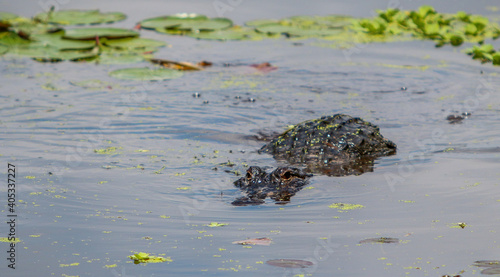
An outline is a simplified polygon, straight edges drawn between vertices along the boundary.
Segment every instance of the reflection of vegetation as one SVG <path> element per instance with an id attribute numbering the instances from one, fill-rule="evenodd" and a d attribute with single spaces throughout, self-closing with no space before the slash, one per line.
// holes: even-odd
<path id="1" fill-rule="evenodd" d="M 297 38 L 319 38 L 332 41 L 336 47 L 349 47 L 357 43 L 386 42 L 398 40 L 424 39 L 434 41 L 437 48 L 446 45 L 458 46 L 464 43 L 479 43 L 466 51 L 472 58 L 500 65 L 500 56 L 489 44 L 483 45 L 485 39 L 497 39 L 500 35 L 500 27 L 487 18 L 479 15 L 472 15 L 461 11 L 454 14 L 439 13 L 431 6 L 421 6 L 418 10 L 405 11 L 396 9 L 378 10 L 378 15 L 372 18 L 354 18 L 342 15 L 316 16 L 295 16 L 279 20 L 271 19 L 263 19 L 246 22 L 246 26 L 235 26 L 229 18 L 211 18 L 198 14 L 175 14 L 146 19 L 139 23 L 140 28 L 154 30 L 161 33 L 176 35 L 185 35 L 199 39 L 220 40 L 257 40 L 283 36 Z M 153 40 L 140 38 L 138 33 L 132 30 L 113 28 L 81 28 L 73 29 L 61 26 L 108 23 L 125 19 L 126 15 L 116 12 L 102 13 L 97 10 L 76 10 L 52 11 L 38 14 L 32 19 L 25 18 L 6 12 L 0 12 L 0 55 L 8 53 L 30 57 L 40 61 L 52 62 L 65 60 L 78 61 L 95 61 L 101 63 L 132 63 L 150 60 L 150 54 L 166 44 Z"/>

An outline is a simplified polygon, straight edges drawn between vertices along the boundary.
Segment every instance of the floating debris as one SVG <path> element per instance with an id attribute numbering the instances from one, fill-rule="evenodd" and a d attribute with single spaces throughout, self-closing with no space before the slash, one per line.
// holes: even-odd
<path id="1" fill-rule="evenodd" d="M 263 237 L 265 238 L 260 238 L 250 239 L 238 241 L 234 241 L 233 244 L 248 245 L 261 245 L 268 246 L 271 244 L 272 240 L 269 238 Z"/>
<path id="2" fill-rule="evenodd" d="M 381 238 L 371 238 L 362 240 L 359 242 L 360 244 L 377 243 L 387 243 L 385 244 L 395 243 L 393 244 L 399 243 L 399 239 L 397 238 L 383 237 L 379 237 Z"/>
<path id="3" fill-rule="evenodd" d="M 287 259 L 277 259 L 273 260 L 268 260 L 266 263 L 273 266 L 288 268 L 305 268 L 314 265 L 314 263 L 305 260 Z"/>

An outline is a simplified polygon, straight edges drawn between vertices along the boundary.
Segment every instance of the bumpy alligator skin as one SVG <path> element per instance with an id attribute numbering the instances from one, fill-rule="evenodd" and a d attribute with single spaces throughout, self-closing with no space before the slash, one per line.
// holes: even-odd
<path id="1" fill-rule="evenodd" d="M 246 195 L 233 201 L 232 204 L 236 206 L 257 205 L 264 203 L 264 199 L 268 197 L 280 203 L 284 203 L 289 202 L 291 197 L 305 186 L 312 174 L 308 174 L 299 169 L 291 167 L 279 167 L 270 173 L 266 173 L 263 169 L 257 166 L 253 166 L 248 168 L 246 176 L 241 178 L 234 182 L 235 186 L 241 189 Z"/>
<path id="2" fill-rule="evenodd" d="M 378 157 L 396 154 L 396 144 L 381 135 L 378 127 L 361 119 L 342 114 L 331 115 L 312 120 L 303 122 L 291 128 L 261 148 L 258 153 L 270 153 L 279 161 L 284 161 L 291 165 L 305 167 L 307 172 L 311 172 L 333 176 L 358 175 L 368 171 L 373 171 L 373 161 Z"/>

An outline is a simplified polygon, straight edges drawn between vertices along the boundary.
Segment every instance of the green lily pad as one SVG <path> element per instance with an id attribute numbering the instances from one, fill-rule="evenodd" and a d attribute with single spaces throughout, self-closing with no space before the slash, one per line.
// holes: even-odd
<path id="1" fill-rule="evenodd" d="M 21 38 L 20 36 L 13 32 L 1 32 L 0 35 L 0 44 L 2 44 L 6 46 L 14 46 L 18 45 L 29 44 L 30 42 L 29 40 Z"/>
<path id="2" fill-rule="evenodd" d="M 60 50 L 77 50 L 90 49 L 96 46 L 95 41 L 71 40 L 67 39 L 63 39 L 64 31 L 48 34 L 43 34 L 33 35 L 31 38 L 35 41 L 39 42 L 45 45 L 51 46 Z"/>
<path id="3" fill-rule="evenodd" d="M 199 39 L 214 40 L 220 40 L 224 41 L 229 40 L 243 40 L 247 39 L 252 40 L 256 40 L 261 39 L 268 36 L 256 32 L 252 29 L 248 28 L 243 28 L 238 26 L 234 26 L 227 29 L 210 32 L 199 32 L 191 33 L 187 34 L 188 36 Z"/>
<path id="4" fill-rule="evenodd" d="M 252 27 L 256 27 L 264 25 L 275 24 L 279 24 L 279 22 L 278 20 L 270 19 L 260 19 L 258 20 L 254 20 L 245 22 L 245 25 L 248 26 Z"/>
<path id="5" fill-rule="evenodd" d="M 23 45 L 11 48 L 10 53 L 22 56 L 27 56 L 40 61 L 57 62 L 57 61 L 68 60 L 73 61 L 85 59 L 90 59 L 94 58 L 98 56 L 98 52 L 93 50 L 89 51 L 72 50 L 64 51 L 60 51 L 56 48 L 36 43 L 31 43 L 33 44 Z"/>
<path id="6" fill-rule="evenodd" d="M 104 41 L 103 44 L 104 44 L 110 47 L 121 49 L 136 49 L 153 48 L 162 47 L 166 45 L 166 43 L 157 40 L 142 38 L 125 38 L 121 39 L 113 39 Z"/>
<path id="7" fill-rule="evenodd" d="M 231 20 L 226 18 L 212 18 L 214 19 L 202 20 L 190 20 L 184 22 L 178 26 L 173 27 L 173 29 L 181 30 L 186 31 L 209 31 L 222 30 L 231 27 L 233 24 Z"/>
<path id="8" fill-rule="evenodd" d="M 153 69 L 151 68 L 146 67 L 142 68 L 128 68 L 116 70 L 109 73 L 110 76 L 120 79 L 129 80 L 153 81 L 157 81 L 169 79 L 173 79 L 181 77 L 184 74 L 180 71 L 166 68 L 157 68 Z"/>
<path id="9" fill-rule="evenodd" d="M 13 19 L 20 17 L 19 16 L 15 14 L 7 12 L 4 12 L 0 11 L 0 21 L 5 21 Z"/>
<path id="10" fill-rule="evenodd" d="M 203 15 L 192 14 L 188 16 L 183 14 L 179 15 L 167 16 L 153 18 L 144 20 L 140 22 L 141 27 L 147 29 L 154 29 L 161 32 L 169 29 L 181 31 L 212 31 L 225 29 L 231 27 L 233 24 L 231 20 L 226 18 L 216 18 L 210 19 Z"/>
<path id="11" fill-rule="evenodd" d="M 21 34 L 22 33 L 26 35 L 26 36 L 30 36 L 36 34 L 43 34 L 56 32 L 63 29 L 60 28 L 60 27 L 49 24 L 41 23 L 29 20 L 30 21 L 22 20 L 24 21 L 16 22 L 12 22 L 12 24 L 11 29 L 17 33 Z"/>
<path id="12" fill-rule="evenodd" d="M 208 20 L 208 16 L 197 14 L 179 14 L 175 15 L 162 16 L 153 18 L 146 19 L 140 22 L 141 28 L 148 29 L 160 29 L 171 28 L 175 26 L 178 26 L 182 24 L 182 22 L 189 21 Z"/>
<path id="13" fill-rule="evenodd" d="M 65 25 L 77 25 L 92 24 L 109 23 L 118 21 L 123 20 L 127 17 L 125 14 L 118 12 L 101 13 L 99 10 L 61 10 L 63 11 L 45 12 L 36 15 L 34 18 L 43 22 Z"/>
<path id="14" fill-rule="evenodd" d="M 70 29 L 65 31 L 63 38 L 67 39 L 84 40 L 92 40 L 97 37 L 102 38 L 114 39 L 121 38 L 134 37 L 138 37 L 139 33 L 135 31 L 127 29 L 115 28 L 79 28 L 77 29 Z"/>
<path id="15" fill-rule="evenodd" d="M 0 55 L 2 55 L 6 53 L 7 51 L 8 53 L 9 48 L 8 46 L 1 44 L 0 45 Z"/>
<path id="16" fill-rule="evenodd" d="M 123 53 L 109 52 L 103 52 L 96 61 L 100 64 L 126 64 L 137 63 L 145 61 L 146 57 L 145 56 L 138 53 L 130 52 Z"/>

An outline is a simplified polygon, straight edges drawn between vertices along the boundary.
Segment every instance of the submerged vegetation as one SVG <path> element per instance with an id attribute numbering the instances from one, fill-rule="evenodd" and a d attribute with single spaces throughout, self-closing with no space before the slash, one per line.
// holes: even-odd
<path id="1" fill-rule="evenodd" d="M 358 43 L 386 42 L 417 39 L 434 41 L 437 48 L 446 45 L 459 46 L 465 43 L 476 44 L 464 51 L 482 62 L 491 62 L 495 65 L 500 65 L 500 56 L 490 44 L 484 44 L 485 40 L 498 38 L 500 34 L 500 27 L 485 17 L 460 11 L 455 14 L 438 13 L 432 6 L 422 6 L 416 10 L 401 10 L 397 9 L 377 10 L 377 16 L 370 18 L 354 18 L 343 15 L 313 16 L 295 16 L 279 20 L 271 19 L 262 19 L 245 22 L 245 26 L 236 26 L 229 18 L 209 18 L 204 15 L 189 13 L 162 16 L 141 20 L 136 29 L 146 29 L 170 35 L 183 35 L 199 39 L 216 40 L 259 40 L 284 36 L 288 38 L 315 38 L 332 41 L 334 47 L 343 48 L 351 47 Z M 98 10 L 68 10 L 56 11 L 52 9 L 47 12 L 37 14 L 31 19 L 5 12 L 0 12 L 0 55 L 9 54 L 29 57 L 41 62 L 73 61 L 112 64 L 138 63 L 152 60 L 152 54 L 165 45 L 162 41 L 140 38 L 139 31 L 119 28 L 97 27 L 74 28 L 75 25 L 91 25 L 116 22 L 125 19 L 127 15 L 117 12 L 102 13 Z M 142 80 L 159 80 L 158 75 L 148 79 L 142 75 L 141 68 L 132 68 L 130 72 L 137 71 L 139 75 L 124 78 Z M 145 69 L 153 72 L 157 69 Z M 179 76 L 169 72 L 170 76 Z M 123 76 L 118 73 L 111 76 Z"/>

